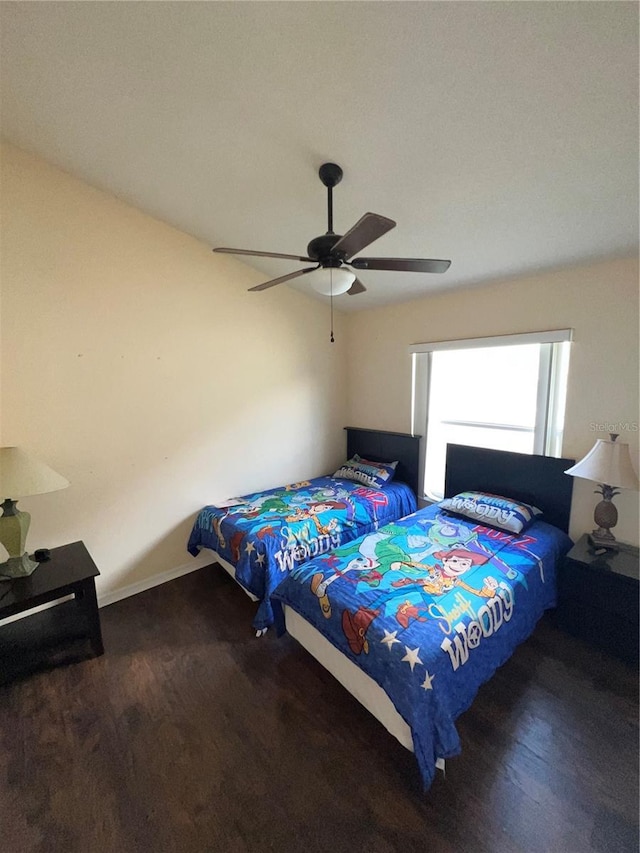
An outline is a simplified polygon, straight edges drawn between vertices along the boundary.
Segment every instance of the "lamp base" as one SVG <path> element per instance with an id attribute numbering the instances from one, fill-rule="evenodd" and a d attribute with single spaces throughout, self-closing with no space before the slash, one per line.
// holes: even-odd
<path id="1" fill-rule="evenodd" d="M 588 537 L 591 545 L 595 548 L 604 548 L 610 551 L 619 551 L 619 546 L 617 541 L 613 535 L 607 531 L 603 532 L 608 535 L 602 535 L 602 531 L 600 529 L 592 531 Z"/>
<path id="2" fill-rule="evenodd" d="M 5 562 L 0 564 L 0 577 L 18 578 L 30 575 L 38 567 L 39 563 L 32 560 L 26 552 L 19 556 L 12 556 Z"/>
<path id="3" fill-rule="evenodd" d="M 31 517 L 29 513 L 17 509 L 15 500 L 7 498 L 0 506 L 4 513 L 0 516 L 0 542 L 8 552 L 8 560 L 0 564 L 0 576 L 14 578 L 29 576 L 39 564 L 30 559 L 25 549 L 26 539 L 30 524 Z"/>

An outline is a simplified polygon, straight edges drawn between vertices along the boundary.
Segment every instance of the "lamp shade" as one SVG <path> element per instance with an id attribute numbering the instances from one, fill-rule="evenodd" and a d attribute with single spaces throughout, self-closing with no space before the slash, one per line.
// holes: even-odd
<path id="1" fill-rule="evenodd" d="M 356 277 L 354 273 L 346 269 L 342 268 L 326 267 L 328 268 L 320 268 L 309 274 L 308 279 L 316 291 L 325 296 L 336 296 L 346 293 L 354 282 Z"/>
<path id="2" fill-rule="evenodd" d="M 564 473 L 616 488 L 639 490 L 640 483 L 632 465 L 628 444 L 604 439 L 598 439 L 593 447 L 582 460 Z"/>
<path id="3" fill-rule="evenodd" d="M 0 498 L 10 498 L 14 500 L 24 497 L 55 491 L 69 486 L 69 482 L 44 463 L 17 447 L 0 447 Z"/>

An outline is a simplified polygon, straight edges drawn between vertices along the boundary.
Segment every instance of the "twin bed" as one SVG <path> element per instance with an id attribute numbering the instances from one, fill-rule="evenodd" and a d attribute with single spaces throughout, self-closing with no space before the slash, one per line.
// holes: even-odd
<path id="1" fill-rule="evenodd" d="M 567 535 L 573 481 L 563 473 L 573 461 L 451 445 L 447 453 L 445 502 L 383 520 L 380 512 L 360 532 L 306 559 L 294 559 L 285 571 L 265 572 L 262 603 L 269 598 L 269 613 L 324 666 L 405 746 L 415 752 L 425 788 L 430 785 L 437 766 L 461 750 L 454 720 L 470 705 L 479 688 L 531 633 L 544 610 L 555 605 L 555 571 L 558 561 L 572 545 Z M 362 455 L 377 462 L 398 457 L 386 452 L 384 433 L 354 430 Z M 477 496 L 455 498 L 466 492 L 483 492 L 507 497 L 517 506 Z M 403 470 L 405 478 L 416 485 L 418 448 L 413 438 L 413 471 Z M 358 451 L 349 442 L 348 455 Z"/>
<path id="2" fill-rule="evenodd" d="M 213 550 L 216 560 L 259 603 L 252 626 L 260 635 L 274 622 L 271 596 L 288 571 L 316 556 L 330 551 L 415 510 L 418 481 L 419 436 L 347 427 L 347 458 L 351 459 L 357 455 L 366 460 L 397 462 L 393 479 L 382 486 L 371 486 L 359 481 L 333 476 L 320 477 L 233 499 L 223 504 L 205 506 L 196 518 L 187 547 L 193 556 L 203 547 Z"/>

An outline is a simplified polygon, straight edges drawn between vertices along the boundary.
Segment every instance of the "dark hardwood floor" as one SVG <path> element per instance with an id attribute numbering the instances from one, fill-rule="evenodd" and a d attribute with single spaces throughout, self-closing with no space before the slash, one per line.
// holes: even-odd
<path id="1" fill-rule="evenodd" d="M 464 751 L 424 795 L 413 757 L 292 639 L 271 635 L 256 641 L 249 628 L 253 605 L 219 568 L 204 569 L 101 610 L 106 655 L 41 672 L 0 688 L 0 849 L 5 853 L 178 853 L 264 853 L 346 853 L 543 851 L 549 853 L 636 851 L 638 847 L 638 681 L 636 672 L 556 630 L 548 618 L 481 692 L 458 722 Z"/>

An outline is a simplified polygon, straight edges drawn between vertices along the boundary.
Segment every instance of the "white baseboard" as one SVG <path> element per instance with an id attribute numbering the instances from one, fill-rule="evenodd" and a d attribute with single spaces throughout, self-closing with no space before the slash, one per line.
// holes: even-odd
<path id="1" fill-rule="evenodd" d="M 104 607 L 123 599 L 172 580 L 189 573 L 200 569 L 215 562 L 215 557 L 212 552 L 205 549 L 187 563 L 173 569 L 152 576 L 136 583 L 97 595 L 99 608 Z M 73 595 L 68 595 L 28 610 L 0 620 L 0 626 L 13 622 L 47 609 L 67 600 L 73 599 Z"/>
<path id="2" fill-rule="evenodd" d="M 135 595 L 146 590 L 173 580 L 181 576 L 200 569 L 215 562 L 215 558 L 209 550 L 202 550 L 197 557 L 191 558 L 189 562 L 159 574 L 153 575 L 141 581 L 107 592 L 97 594 L 98 606 L 102 608 L 125 598 Z"/>

